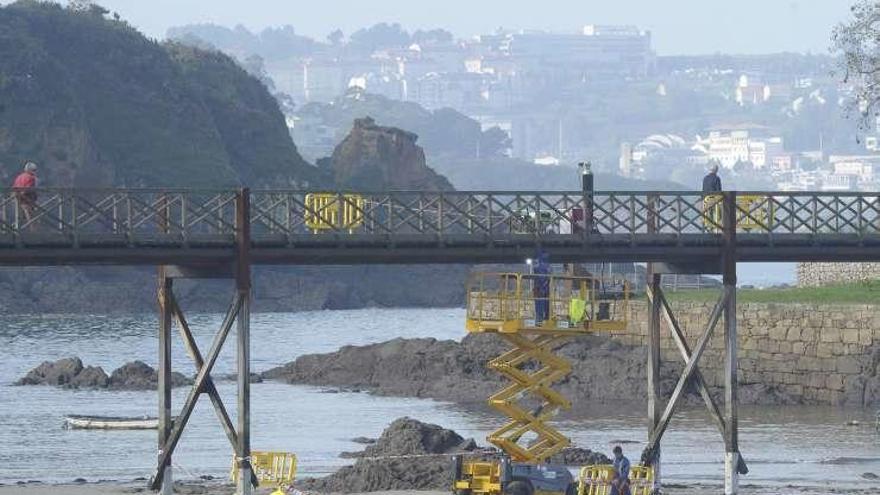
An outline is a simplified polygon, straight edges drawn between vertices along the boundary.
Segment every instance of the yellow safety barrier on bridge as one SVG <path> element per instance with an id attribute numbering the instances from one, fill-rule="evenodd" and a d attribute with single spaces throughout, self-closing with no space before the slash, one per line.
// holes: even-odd
<path id="1" fill-rule="evenodd" d="M 612 491 L 612 481 L 614 474 L 614 467 L 610 465 L 593 465 L 584 467 L 580 470 L 578 482 L 578 495 L 610 495 Z M 633 466 L 630 469 L 629 478 L 630 494 L 635 495 L 651 495 L 654 487 L 654 476 L 653 467 Z"/>
<path id="2" fill-rule="evenodd" d="M 510 384 L 489 398 L 488 404 L 509 418 L 508 422 L 488 436 L 487 440 L 502 450 L 515 462 L 541 463 L 570 445 L 570 440 L 547 422 L 560 410 L 571 408 L 571 402 L 551 387 L 570 373 L 571 363 L 553 352 L 567 338 L 598 331 L 621 331 L 626 329 L 629 289 L 626 281 L 604 280 L 594 276 L 540 275 L 513 273 L 478 273 L 471 277 L 468 289 L 467 330 L 472 333 L 496 333 L 511 344 L 512 349 L 490 361 L 488 366 L 509 380 Z M 527 406 L 519 401 L 527 394 L 532 396 Z M 527 445 L 520 444 L 524 437 L 532 437 Z M 536 399 L 538 408 L 533 408 Z"/>
<path id="3" fill-rule="evenodd" d="M 274 486 L 276 490 L 270 495 L 285 495 L 287 491 L 294 484 L 297 466 L 297 458 L 293 453 L 270 451 L 252 451 L 251 456 L 251 465 L 254 473 L 259 483 Z M 237 483 L 239 471 L 234 458 L 231 472 L 233 483 Z"/>
<path id="4" fill-rule="evenodd" d="M 305 225 L 315 233 L 322 230 L 342 230 L 351 233 L 363 224 L 364 218 L 364 208 L 365 202 L 363 196 L 354 194 L 311 193 L 306 195 L 304 217 Z"/>
<path id="5" fill-rule="evenodd" d="M 747 232 L 756 231 L 769 231 L 775 215 L 775 208 L 771 197 L 763 195 L 744 194 L 736 196 L 736 227 Z M 703 197 L 703 223 L 708 232 L 721 232 L 723 224 L 723 196 L 719 194 L 710 194 Z"/>

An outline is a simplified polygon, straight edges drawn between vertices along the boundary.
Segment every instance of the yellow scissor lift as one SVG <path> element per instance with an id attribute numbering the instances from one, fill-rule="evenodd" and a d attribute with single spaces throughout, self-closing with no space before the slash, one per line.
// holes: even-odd
<path id="1" fill-rule="evenodd" d="M 597 332 L 620 332 L 626 329 L 630 290 L 626 281 L 605 280 L 593 276 L 545 275 L 514 273 L 478 273 L 471 276 L 467 293 L 467 330 L 471 333 L 494 333 L 512 345 L 511 350 L 490 361 L 488 366 L 510 380 L 510 384 L 489 398 L 489 405 L 511 419 L 486 439 L 506 454 L 499 461 L 463 461 L 457 457 L 454 491 L 462 495 L 501 494 L 517 495 L 554 494 L 575 495 L 580 488 L 566 467 L 547 463 L 548 459 L 570 445 L 569 439 L 547 422 L 560 411 L 571 407 L 571 402 L 551 386 L 571 372 L 571 363 L 553 352 L 564 340 Z M 521 400 L 528 395 L 536 407 L 526 407 Z M 538 314 L 545 317 L 543 321 L 535 320 Z"/>

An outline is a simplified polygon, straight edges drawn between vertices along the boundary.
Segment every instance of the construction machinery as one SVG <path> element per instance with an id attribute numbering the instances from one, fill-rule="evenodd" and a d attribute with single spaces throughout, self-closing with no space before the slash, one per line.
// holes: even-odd
<path id="1" fill-rule="evenodd" d="M 570 446 L 570 440 L 548 422 L 560 411 L 571 408 L 571 402 L 552 386 L 570 373 L 571 363 L 554 351 L 566 340 L 596 332 L 620 332 L 626 330 L 630 287 L 626 281 L 607 280 L 591 275 L 578 276 L 570 275 L 510 273 L 476 273 L 470 277 L 467 293 L 467 330 L 471 333 L 492 333 L 507 341 L 512 348 L 489 362 L 488 366 L 509 380 L 509 384 L 489 398 L 489 405 L 510 419 L 486 439 L 504 453 L 500 459 L 476 460 L 455 459 L 454 492 L 461 495 L 542 495 L 555 494 L 578 495 L 579 484 L 565 465 L 549 463 L 550 458 Z"/>

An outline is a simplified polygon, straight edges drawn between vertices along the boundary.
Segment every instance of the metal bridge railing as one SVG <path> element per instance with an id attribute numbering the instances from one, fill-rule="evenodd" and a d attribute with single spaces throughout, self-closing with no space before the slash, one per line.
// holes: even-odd
<path id="1" fill-rule="evenodd" d="M 45 238 L 55 236 L 74 243 L 84 239 L 132 243 L 139 240 L 173 240 L 183 243 L 198 237 L 208 238 L 221 236 L 229 238 L 236 232 L 235 214 L 239 192 L 231 190 L 199 191 L 178 190 L 124 189 L 38 189 L 30 191 L 31 197 L 23 202 L 19 191 L 6 190 L 0 197 L 0 237 L 16 237 L 27 235 Z"/>
<path id="2" fill-rule="evenodd" d="M 878 193 L 774 192 L 727 193 L 707 195 L 697 192 L 515 192 L 338 192 L 271 190 L 247 192 L 243 190 L 101 189 L 37 189 L 35 201 L 24 199 L 15 190 L 0 190 L 0 239 L 16 238 L 34 233 L 57 236 L 74 243 L 86 237 L 107 236 L 133 242 L 145 239 L 162 239 L 185 243 L 201 239 L 227 239 L 236 233 L 235 212 L 242 194 L 249 194 L 251 231 L 254 237 L 271 236 L 289 240 L 295 236 L 362 236 L 387 238 L 411 235 L 438 237 L 466 236 L 474 240 L 487 240 L 500 236 L 535 238 L 599 234 L 632 236 L 655 235 L 720 234 L 726 200 L 734 208 L 738 232 L 773 236 L 792 234 L 842 234 L 865 236 L 880 234 L 880 197 Z"/>

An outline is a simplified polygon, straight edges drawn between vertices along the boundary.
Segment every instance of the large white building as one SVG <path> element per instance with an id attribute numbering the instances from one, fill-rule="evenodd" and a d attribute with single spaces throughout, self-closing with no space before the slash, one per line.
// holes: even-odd
<path id="1" fill-rule="evenodd" d="M 498 35 L 481 36 L 481 43 L 492 45 L 493 51 L 507 55 L 523 70 L 536 72 L 549 71 L 579 72 L 589 77 L 600 75 L 633 76 L 645 76 L 653 67 L 655 56 L 651 48 L 651 33 L 632 26 L 587 25 L 578 33 L 558 33 L 539 31 L 523 31 Z"/>
<path id="2" fill-rule="evenodd" d="M 709 160 L 718 162 L 722 167 L 730 169 L 740 162 L 751 162 L 755 168 L 761 169 L 778 162 L 777 158 L 785 155 L 784 144 L 781 137 L 774 137 L 759 139 L 752 136 L 748 130 L 734 130 L 727 132 L 717 130 L 710 132 L 706 139 L 698 136 L 694 149 L 706 154 Z"/>

